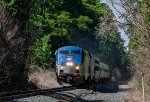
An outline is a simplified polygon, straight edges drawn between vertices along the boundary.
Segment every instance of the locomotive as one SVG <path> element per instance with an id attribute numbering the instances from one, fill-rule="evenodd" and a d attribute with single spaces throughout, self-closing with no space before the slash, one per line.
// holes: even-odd
<path id="1" fill-rule="evenodd" d="M 110 76 L 110 70 L 108 65 L 103 63 L 97 58 L 92 54 L 89 53 L 85 50 L 84 49 L 77 46 L 65 46 L 56 50 L 56 54 L 55 52 L 56 58 L 56 69 L 57 77 L 60 79 L 70 83 L 77 84 L 87 83 L 91 83 L 92 81 L 97 83 L 100 82 L 105 82 L 109 80 Z"/>

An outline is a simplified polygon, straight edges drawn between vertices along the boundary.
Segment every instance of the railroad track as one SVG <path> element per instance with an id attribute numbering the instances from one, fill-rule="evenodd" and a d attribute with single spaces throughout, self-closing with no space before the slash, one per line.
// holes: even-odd
<path id="1" fill-rule="evenodd" d="M 90 94 L 97 94 L 93 91 L 90 92 L 85 93 L 81 93 L 77 95 L 78 96 L 65 100 L 60 100 L 57 102 L 75 102 L 79 99 L 81 98 L 81 96 L 85 95 L 83 96 Z"/>
<path id="2" fill-rule="evenodd" d="M 32 96 L 43 94 L 50 92 L 51 92 L 51 93 L 64 91 L 76 89 L 79 87 L 76 86 L 66 86 L 68 87 L 64 87 L 49 89 L 44 89 L 40 90 L 42 89 L 33 90 L 21 91 L 7 92 L 0 93 L 0 102 L 9 101 L 15 99 L 23 98 L 27 97 Z"/>
<path id="3" fill-rule="evenodd" d="M 42 94 L 45 94 L 51 92 L 51 93 L 65 91 L 72 90 L 80 88 L 86 88 L 90 86 L 90 85 L 83 85 L 85 86 L 79 85 L 81 86 L 65 86 L 57 88 L 49 89 L 39 89 L 33 90 L 19 91 L 8 92 L 4 92 L 0 93 L 0 102 L 13 100 L 14 99 L 18 99 L 27 97 L 34 96 Z M 73 100 L 74 100 L 74 99 L 70 99 Z M 94 84 L 90 84 L 92 85 Z M 76 99 L 78 98 L 74 98 Z"/>
<path id="4" fill-rule="evenodd" d="M 39 95 L 41 94 L 52 93 L 58 92 L 71 90 L 78 89 L 82 88 L 91 89 L 90 87 L 92 87 L 92 91 L 95 86 L 95 89 L 97 85 L 96 84 L 92 84 L 88 85 L 90 84 L 86 85 L 82 86 L 83 85 L 77 86 L 66 86 L 57 88 L 49 89 L 42 89 L 42 90 L 40 89 L 34 90 L 18 91 L 10 92 L 6 92 L 0 93 L 0 102 L 13 100 L 14 99 L 24 98 L 27 97 Z M 61 100 L 57 102 L 74 102 L 79 99 L 82 95 L 91 94 L 92 94 L 92 92 L 90 93 L 84 93 L 80 94 L 77 96 L 71 99 L 67 100 Z"/>

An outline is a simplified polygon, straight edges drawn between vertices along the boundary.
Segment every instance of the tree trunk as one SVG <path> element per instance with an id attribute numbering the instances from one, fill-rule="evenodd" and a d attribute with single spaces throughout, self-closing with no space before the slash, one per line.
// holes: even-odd
<path id="1" fill-rule="evenodd" d="M 13 84 L 12 83 L 24 82 L 26 78 L 26 68 L 25 68 L 27 56 L 28 46 L 29 33 L 27 31 L 27 26 L 29 18 L 29 0 L 14 0 L 13 4 L 9 2 L 7 1 L 9 0 L 2 0 L 2 10 L 0 13 L 0 77 L 7 77 L 7 80 L 3 81 L 5 82 Z"/>

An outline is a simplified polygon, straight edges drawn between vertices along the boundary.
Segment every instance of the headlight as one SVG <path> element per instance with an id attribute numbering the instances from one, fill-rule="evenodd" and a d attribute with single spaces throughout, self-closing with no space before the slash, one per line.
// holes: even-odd
<path id="1" fill-rule="evenodd" d="M 63 70 L 63 67 L 60 67 L 60 70 Z"/>
<path id="2" fill-rule="evenodd" d="M 68 62 L 65 64 L 68 66 L 71 64 Z"/>
<path id="3" fill-rule="evenodd" d="M 69 66 L 73 66 L 73 62 L 67 62 L 66 65 Z"/>
<path id="4" fill-rule="evenodd" d="M 77 65 L 76 70 L 79 70 L 79 66 L 78 67 Z"/>
<path id="5" fill-rule="evenodd" d="M 70 62 L 70 66 L 73 66 L 73 62 Z"/>

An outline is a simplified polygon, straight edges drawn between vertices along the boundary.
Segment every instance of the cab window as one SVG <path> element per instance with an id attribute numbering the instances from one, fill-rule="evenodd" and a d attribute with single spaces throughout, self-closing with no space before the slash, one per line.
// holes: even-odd
<path id="1" fill-rule="evenodd" d="M 72 49 L 71 54 L 80 54 L 80 50 L 73 50 Z"/>
<path id="2" fill-rule="evenodd" d="M 59 54 L 69 54 L 69 50 L 61 50 L 63 51 L 59 51 Z"/>

